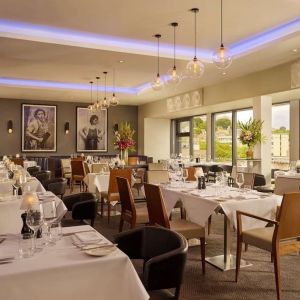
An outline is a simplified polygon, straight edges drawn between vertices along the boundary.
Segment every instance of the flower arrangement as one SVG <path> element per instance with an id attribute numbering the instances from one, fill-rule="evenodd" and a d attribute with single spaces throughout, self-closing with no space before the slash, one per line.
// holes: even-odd
<path id="1" fill-rule="evenodd" d="M 114 132 L 114 148 L 118 150 L 122 150 L 135 151 L 135 144 L 136 144 L 133 138 L 135 131 L 131 126 L 132 125 L 128 122 L 121 122 L 119 126 L 119 130 L 115 131 Z"/>
<path id="2" fill-rule="evenodd" d="M 263 122 L 264 121 L 259 120 L 255 120 L 251 118 L 246 122 L 238 122 L 238 126 L 241 130 L 239 137 L 239 141 L 240 140 L 242 144 L 249 146 L 247 147 L 252 147 L 259 143 L 263 142 L 264 138 L 264 137 L 261 133 Z"/>

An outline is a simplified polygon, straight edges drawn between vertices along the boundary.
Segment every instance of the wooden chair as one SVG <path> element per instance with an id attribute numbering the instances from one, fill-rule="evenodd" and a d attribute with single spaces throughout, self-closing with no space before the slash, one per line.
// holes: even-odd
<path id="1" fill-rule="evenodd" d="M 138 224 L 145 224 L 149 222 L 147 207 L 146 206 L 140 207 L 135 207 L 134 199 L 132 193 L 128 180 L 125 178 L 117 177 L 117 182 L 120 198 L 121 208 L 122 208 L 119 227 L 119 232 L 122 232 L 124 222 L 128 222 L 130 225 L 131 230 Z"/>
<path id="2" fill-rule="evenodd" d="M 246 185 L 251 187 L 252 190 L 254 187 L 255 173 L 252 173 L 242 172 L 243 173 L 244 177 L 244 184 L 241 186 L 244 187 Z M 236 183 L 235 186 L 237 187 Z M 242 173 L 240 172 L 238 172 L 238 173 Z"/>
<path id="3" fill-rule="evenodd" d="M 80 185 L 80 193 L 83 186 L 84 187 L 84 181 L 85 174 L 83 162 L 82 160 L 71 160 L 71 167 L 72 171 L 71 182 L 71 194 L 73 191 L 74 182 L 79 181 Z"/>
<path id="4" fill-rule="evenodd" d="M 24 163 L 23 165 L 24 161 L 24 159 L 22 158 L 11 158 L 11 160 L 15 165 L 19 165 L 23 167 L 24 167 Z"/>
<path id="5" fill-rule="evenodd" d="M 221 166 L 217 165 L 212 165 L 212 167 L 211 165 L 207 174 L 207 179 L 208 177 L 207 181 L 210 182 L 214 182 L 214 183 L 216 182 L 216 178 L 217 174 L 218 173 L 223 171 L 223 168 Z"/>
<path id="6" fill-rule="evenodd" d="M 69 182 L 69 188 L 71 184 L 72 171 L 71 166 L 71 160 L 69 159 L 62 159 L 60 160 L 61 164 L 62 177 L 67 179 Z"/>
<path id="7" fill-rule="evenodd" d="M 145 184 L 145 191 L 150 225 L 153 225 L 165 227 L 182 234 L 186 239 L 200 238 L 201 244 L 202 273 L 205 274 L 205 228 L 197 224 L 188 221 L 183 219 L 177 220 L 169 220 L 167 214 L 163 197 L 159 186 L 154 185 L 150 184 Z"/>
<path id="8" fill-rule="evenodd" d="M 131 186 L 131 182 L 132 178 L 131 179 L 132 174 L 131 169 L 113 169 L 110 171 L 109 184 L 108 191 L 101 192 L 101 201 L 100 199 L 101 205 L 101 216 L 103 216 L 104 206 L 105 200 L 106 198 L 108 217 L 108 223 L 110 222 L 111 204 L 112 201 L 116 201 L 119 202 L 120 200 L 118 187 L 117 182 L 117 177 L 122 177 L 127 179 L 129 183 L 130 187 Z"/>
<path id="9" fill-rule="evenodd" d="M 141 189 L 144 184 L 145 172 L 145 168 L 140 168 L 136 170 L 135 180 L 136 180 L 134 184 L 133 183 L 133 188 L 136 188 L 138 193 L 138 197 L 139 196 Z"/>
<path id="10" fill-rule="evenodd" d="M 197 180 L 195 176 L 196 171 L 199 169 L 201 169 L 201 171 L 203 174 L 204 177 L 203 169 L 200 167 L 196 167 L 190 166 L 192 167 L 188 167 L 188 176 L 187 181 L 195 181 Z"/>
<path id="11" fill-rule="evenodd" d="M 239 211 L 237 211 L 237 244 L 236 267 L 236 283 L 238 280 L 240 266 L 242 243 L 244 242 L 250 245 L 252 245 L 264 250 L 271 252 L 273 259 L 274 265 L 277 299 L 281 299 L 280 261 L 280 256 L 292 253 L 299 253 L 300 249 L 300 192 L 295 193 L 289 193 L 284 195 L 281 207 L 280 207 L 277 221 L 267 219 L 247 213 Z M 243 230 L 242 223 L 242 218 L 248 217 L 267 222 L 274 225 L 273 227 L 266 227 L 247 230 Z"/>

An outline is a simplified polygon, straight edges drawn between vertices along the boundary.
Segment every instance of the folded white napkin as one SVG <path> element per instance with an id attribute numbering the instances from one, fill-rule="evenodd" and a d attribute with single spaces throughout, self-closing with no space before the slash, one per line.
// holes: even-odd
<path id="1" fill-rule="evenodd" d="M 85 243 L 96 242 L 102 240 L 96 232 L 92 231 L 89 232 L 75 233 L 75 236 L 80 242 Z"/>

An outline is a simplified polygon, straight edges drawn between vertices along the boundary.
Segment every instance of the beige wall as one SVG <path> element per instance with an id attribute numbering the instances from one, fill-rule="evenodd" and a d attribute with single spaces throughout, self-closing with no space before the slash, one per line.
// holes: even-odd
<path id="1" fill-rule="evenodd" d="M 224 81 L 220 84 L 206 87 L 203 88 L 203 106 L 172 113 L 167 113 L 166 99 L 142 105 L 138 107 L 139 141 L 139 154 L 147 154 L 144 149 L 144 145 L 146 142 L 144 139 L 144 118 L 162 118 L 169 119 L 188 116 L 211 113 L 219 111 L 251 107 L 253 104 L 253 98 L 258 96 L 290 90 L 291 86 L 291 73 L 290 69 L 293 62 L 290 62 L 270 69 L 247 75 L 236 79 Z M 296 118 L 300 118 L 298 114 Z M 286 101 L 291 99 L 285 99 Z"/>
<path id="2" fill-rule="evenodd" d="M 0 155 L 13 155 L 21 152 L 21 111 L 22 103 L 35 104 L 40 104 L 57 105 L 57 152 L 45 153 L 26 153 L 30 156 L 59 155 L 69 155 L 76 152 L 76 106 L 86 107 L 86 103 L 55 102 L 43 101 L 39 102 L 35 101 L 20 100 L 8 99 L 10 100 L 0 99 Z M 108 152 L 99 152 L 96 154 L 113 154 L 118 152 L 113 147 L 112 141 L 113 137 L 113 125 L 122 121 L 126 121 L 130 122 L 136 131 L 135 138 L 137 142 L 138 133 L 137 106 L 123 106 L 119 106 L 108 109 L 108 125 L 107 123 L 108 137 L 107 144 L 108 148 Z M 8 134 L 7 129 L 7 120 L 13 120 L 14 131 L 12 134 Z M 65 122 L 70 122 L 70 132 L 67 136 L 64 132 L 64 126 Z"/>

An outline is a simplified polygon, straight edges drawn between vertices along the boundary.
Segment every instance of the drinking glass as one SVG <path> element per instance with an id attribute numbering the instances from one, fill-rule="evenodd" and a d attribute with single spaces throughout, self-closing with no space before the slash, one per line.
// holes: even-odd
<path id="1" fill-rule="evenodd" d="M 33 203 L 32 203 L 30 207 L 27 212 L 26 221 L 27 225 L 34 231 L 34 249 L 36 252 L 36 242 L 37 232 L 42 226 L 44 221 L 43 218 L 43 209 L 39 202 L 37 201 Z"/>
<path id="2" fill-rule="evenodd" d="M 241 189 L 241 187 L 244 183 L 244 174 L 242 173 L 237 173 L 236 180 L 236 184 L 238 185 L 239 189 L 240 191 Z"/>
<path id="3" fill-rule="evenodd" d="M 22 258 L 28 258 L 33 256 L 34 252 L 34 235 L 31 233 L 24 233 L 19 236 L 19 257 Z"/>
<path id="4" fill-rule="evenodd" d="M 54 244 L 52 239 L 51 236 L 51 224 L 55 221 L 57 217 L 56 208 L 56 204 L 54 199 L 48 199 L 50 200 L 45 200 L 42 202 L 43 212 L 44 218 L 43 216 L 44 222 L 44 223 L 47 227 L 47 239 L 46 244 Z"/>
<path id="5" fill-rule="evenodd" d="M 57 241 L 61 239 L 62 237 L 62 229 L 61 222 L 57 221 L 55 221 L 51 224 L 50 229 L 50 233 L 52 241 L 56 242 Z"/>
<path id="6" fill-rule="evenodd" d="M 182 178 L 185 185 L 186 180 L 188 177 L 188 169 L 186 168 L 182 168 Z"/>

